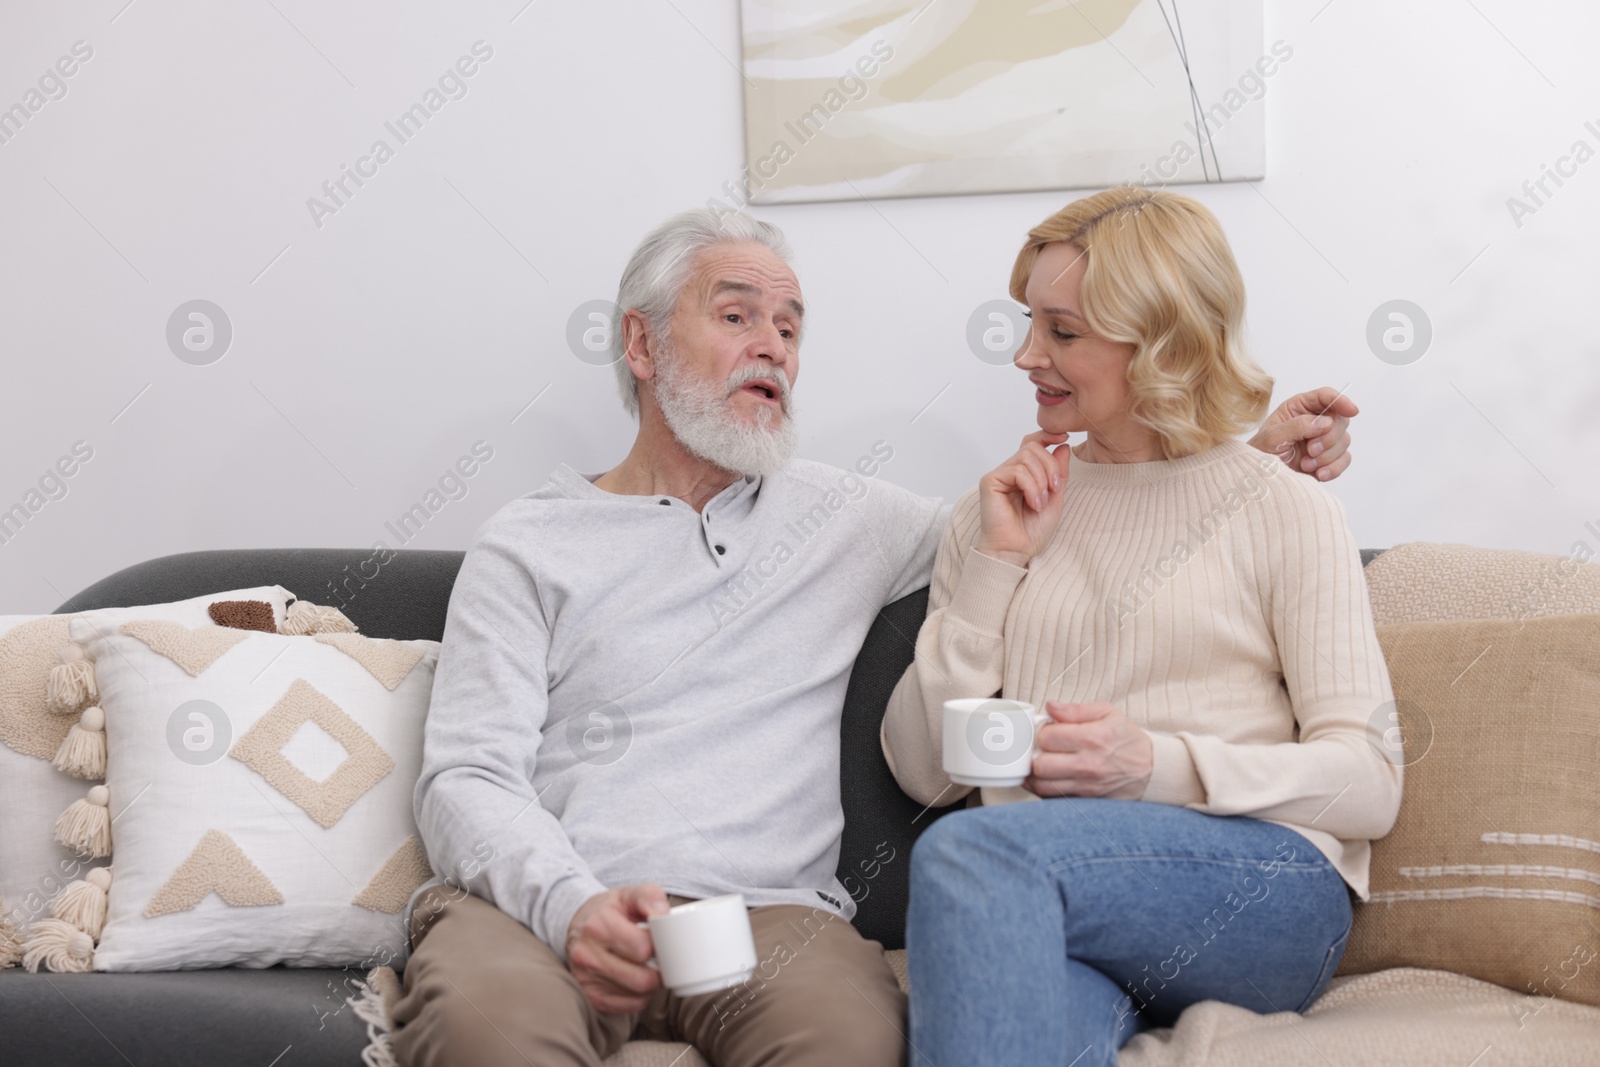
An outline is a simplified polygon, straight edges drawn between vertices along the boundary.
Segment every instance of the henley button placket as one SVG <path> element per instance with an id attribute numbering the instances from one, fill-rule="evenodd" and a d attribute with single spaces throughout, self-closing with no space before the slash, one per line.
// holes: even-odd
<path id="1" fill-rule="evenodd" d="M 729 547 L 725 540 L 720 543 L 713 540 L 709 528 L 712 521 L 712 509 L 730 505 L 744 496 L 743 490 L 735 492 L 731 486 L 710 503 L 702 513 L 702 530 L 707 546 L 715 552 L 714 561 L 720 567 L 728 553 Z"/>
<path id="2" fill-rule="evenodd" d="M 709 530 L 710 518 L 710 514 L 704 515 L 703 530 L 707 543 L 715 552 L 718 558 L 726 555 L 727 549 L 726 544 L 713 541 Z"/>

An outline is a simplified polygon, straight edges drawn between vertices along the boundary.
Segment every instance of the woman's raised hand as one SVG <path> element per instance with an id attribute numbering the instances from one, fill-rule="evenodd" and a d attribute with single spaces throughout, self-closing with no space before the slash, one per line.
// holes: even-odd
<path id="1" fill-rule="evenodd" d="M 980 532 L 974 547 L 983 554 L 1023 567 L 1049 543 L 1061 516 L 1063 493 L 1069 474 L 1071 454 L 1065 443 L 1067 434 L 1039 430 L 1024 437 L 1019 451 L 979 481 Z"/>

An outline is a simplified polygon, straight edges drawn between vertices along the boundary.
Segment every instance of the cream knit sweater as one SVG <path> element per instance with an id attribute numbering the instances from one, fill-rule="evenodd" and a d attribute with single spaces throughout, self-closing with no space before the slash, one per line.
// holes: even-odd
<path id="1" fill-rule="evenodd" d="M 1153 772 L 1142 799 L 1219 815 L 1247 815 L 1291 827 L 1321 849 L 1357 894 L 1366 899 L 1371 840 L 1387 834 L 1398 811 L 1403 773 L 1379 748 L 1393 696 L 1375 631 L 1358 552 L 1340 502 L 1322 486 L 1243 444 L 1232 441 L 1178 460 L 1122 464 L 1072 462 L 1059 526 L 1048 546 L 1022 569 L 972 550 L 980 530 L 976 488 L 957 503 L 936 555 L 928 612 L 916 644 L 916 657 L 892 695 L 883 725 L 884 752 L 901 788 L 923 803 L 949 803 L 971 790 L 952 784 L 941 768 L 942 704 L 949 699 L 998 695 L 1043 706 L 1046 700 L 1111 703 L 1152 736 Z M 984 804 L 1039 799 L 1025 790 L 985 788 Z"/>

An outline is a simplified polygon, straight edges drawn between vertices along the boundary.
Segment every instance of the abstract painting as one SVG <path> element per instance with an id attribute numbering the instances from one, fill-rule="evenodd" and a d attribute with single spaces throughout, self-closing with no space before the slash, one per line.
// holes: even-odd
<path id="1" fill-rule="evenodd" d="M 1092 187 L 1248 180 L 1264 176 L 1264 96 L 1294 50 L 1286 41 L 1263 45 L 1261 0 L 741 0 L 747 163 L 738 185 L 750 202 L 769 203 Z"/>

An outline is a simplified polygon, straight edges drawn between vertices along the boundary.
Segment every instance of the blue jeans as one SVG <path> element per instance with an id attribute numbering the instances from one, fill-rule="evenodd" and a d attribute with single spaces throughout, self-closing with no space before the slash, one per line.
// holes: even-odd
<path id="1" fill-rule="evenodd" d="M 1303 1010 L 1322 992 L 1345 950 L 1352 914 L 1346 884 L 1328 860 L 1301 835 L 1277 825 L 1245 817 L 1219 817 L 1147 802 L 1072 798 L 967 810 L 941 818 L 923 834 L 913 850 L 907 932 L 913 1067 L 1115 1065 L 1118 1049 L 1143 1027 L 1170 1025 L 1186 1006 L 1210 998 L 1264 1012 Z"/>

